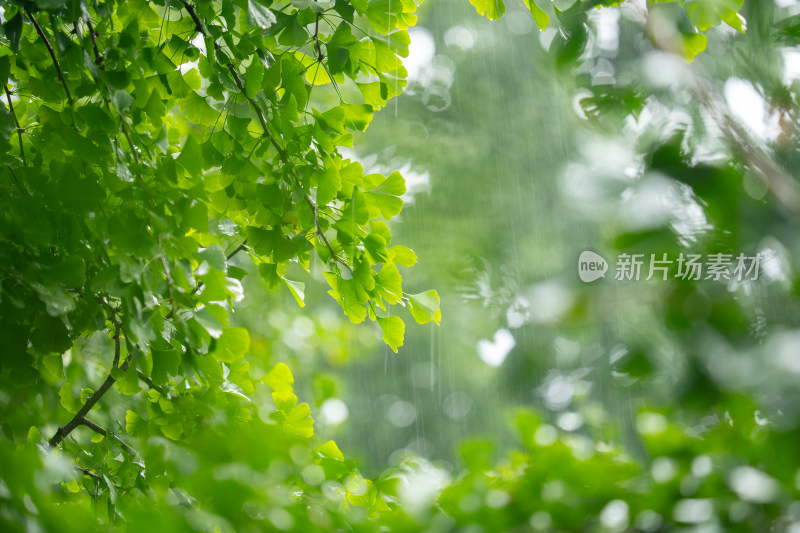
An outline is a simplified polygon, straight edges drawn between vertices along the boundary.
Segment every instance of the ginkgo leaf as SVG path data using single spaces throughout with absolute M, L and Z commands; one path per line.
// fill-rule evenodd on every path
M 470 0 L 470 2 L 475 8 L 478 14 L 482 16 L 486 16 L 489 20 L 498 20 L 505 12 L 505 6 L 502 0 Z

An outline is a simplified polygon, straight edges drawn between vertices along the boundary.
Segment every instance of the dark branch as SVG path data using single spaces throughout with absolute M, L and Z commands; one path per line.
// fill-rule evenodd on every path
M 81 472 L 82 473 L 95 479 L 101 479 L 101 476 L 98 475 L 94 473 L 87 469 L 81 467 L 75 466 L 74 469 Z
M 315 22 L 315 29 L 313 37 L 316 44 L 317 52 L 317 58 L 320 63 L 323 61 L 324 57 L 321 46 L 319 38 L 319 24 L 321 13 L 317 12 Z M 318 1 L 314 0 L 316 2 Z
M 195 11 L 194 6 L 185 0 L 180 0 L 185 7 L 190 16 L 194 21 L 196 26 L 195 31 L 205 34 L 202 23 Z
M 116 380 L 110 372 L 109 374 L 98 390 L 93 393 L 79 410 L 68 423 L 58 429 L 54 435 L 49 441 L 50 447 L 55 447 L 78 426 L 81 425 L 86 415 L 91 409 L 114 384 Z M 127 371 L 131 358 L 130 353 L 119 369 L 124 372 Z
M 8 101 L 9 109 L 14 119 L 18 136 L 19 143 L 20 149 L 20 153 L 23 164 L 27 166 L 27 164 L 24 152 L 22 134 L 22 129 L 15 113 L 10 93 L 7 86 L 4 86 L 4 90 Z
M 141 370 L 137 369 L 138 378 L 143 382 L 148 385 L 149 388 L 157 391 L 163 395 L 167 397 L 167 393 L 164 388 L 160 386 L 155 384 L 150 377 L 146 376 Z
M 226 256 L 226 258 L 228 261 L 232 259 L 235 255 L 246 248 L 247 243 L 247 239 L 244 239 L 244 240 L 239 246 Z
M 115 351 L 113 363 L 113 367 L 117 367 L 119 363 L 121 348 L 120 333 L 121 325 L 116 319 L 115 315 L 112 312 L 111 321 L 115 327 L 114 342 L 115 340 Z
M 86 23 L 87 23 L 93 46 L 94 54 L 95 58 L 95 62 L 98 67 L 103 68 L 102 64 L 103 58 L 100 54 L 97 44 L 96 39 L 97 34 L 87 14 L 85 18 Z
M 95 423 L 86 418 L 84 418 L 80 421 L 80 425 L 83 425 L 91 429 L 97 433 L 104 436 L 108 438 L 109 436 L 120 444 L 120 445 L 125 451 L 134 456 L 138 456 L 138 453 L 131 447 L 121 439 L 113 433 L 109 433 L 106 429 Z
M 60 66 L 54 52 L 53 48 L 50 43 L 39 24 L 30 12 L 26 10 L 26 14 L 29 19 L 46 46 L 57 71 L 58 76 L 66 94 L 70 106 L 73 106 L 73 100 L 69 91 L 67 84 Z
M 124 117 L 120 113 L 120 122 L 123 133 L 125 135 L 135 162 L 138 166 L 140 162 L 136 146 L 133 143 L 126 124 Z M 140 174 L 139 176 L 140 180 L 142 179 Z M 138 174 L 138 168 L 137 171 Z

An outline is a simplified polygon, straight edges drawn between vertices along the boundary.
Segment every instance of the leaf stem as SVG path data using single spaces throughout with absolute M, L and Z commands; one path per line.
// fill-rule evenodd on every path
M 22 134 L 22 129 L 15 113 L 12 101 L 10 92 L 7 85 L 4 85 L 4 89 L 7 99 L 10 111 L 14 119 L 16 127 L 19 142 L 21 159 L 22 159 L 24 165 L 27 166 L 26 158 L 24 152 Z
M 91 429 L 97 433 L 105 437 L 109 437 L 118 442 L 123 449 L 131 455 L 138 456 L 138 453 L 131 447 L 116 435 L 107 431 L 106 429 L 84 417 L 79 423 Z
M 59 63 L 55 55 L 54 50 L 39 24 L 30 12 L 26 10 L 25 12 L 30 21 L 45 44 L 57 71 L 58 76 L 66 94 L 70 107 L 72 107 L 74 103 L 66 82 Z
M 92 478 L 100 480 L 101 476 L 98 475 L 85 468 L 74 466 L 74 469 Z
M 149 388 L 157 391 L 163 395 L 167 397 L 167 391 L 165 391 L 163 387 L 155 384 L 150 377 L 146 376 L 141 370 L 137 369 L 138 378 L 146 384 Z

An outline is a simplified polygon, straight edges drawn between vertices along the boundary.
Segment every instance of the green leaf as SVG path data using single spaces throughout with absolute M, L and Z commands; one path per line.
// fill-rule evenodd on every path
M 134 435 L 146 428 L 147 422 L 137 413 L 131 410 L 127 410 L 125 417 L 125 429 L 128 434 Z
M 324 85 L 332 82 L 324 63 L 316 62 L 310 65 L 306 71 L 305 78 L 307 82 L 313 85 Z
M 524 0 L 525 5 L 530 11 L 533 17 L 533 18 L 540 30 L 545 30 L 549 25 L 549 17 L 545 11 L 540 8 L 537 4 L 535 0 Z
M 258 267 L 259 274 L 266 283 L 268 288 L 276 288 L 282 279 L 278 272 L 278 265 L 271 263 L 261 263 Z
M 392 260 L 397 264 L 408 267 L 413 267 L 417 260 L 417 255 L 413 250 L 401 245 L 397 245 L 387 249 L 392 255 Z
M 723 21 L 739 31 L 744 32 L 741 18 L 738 13 L 743 6 L 744 0 L 698 0 L 687 4 L 686 10 L 693 24 L 701 31 L 705 31 L 717 25 Z
M 3 25 L 3 30 L 6 37 L 9 41 L 9 48 L 15 53 L 19 52 L 23 21 L 21 11 L 18 11 L 15 16 L 8 20 Z
M 383 341 L 396 353 L 403 344 L 405 329 L 405 325 L 402 319 L 396 316 L 392 316 L 384 318 L 378 317 L 377 320 L 383 332 Z
M 384 180 L 376 187 L 366 193 L 370 210 L 370 215 L 373 219 L 381 216 L 385 219 L 388 220 L 400 213 L 403 205 L 403 200 L 399 197 L 406 192 L 405 181 L 399 172 L 393 172 L 389 177 Z
M 371 261 L 374 263 L 386 263 L 389 259 L 389 255 L 386 249 L 386 242 L 384 238 L 374 233 L 370 233 L 363 241 L 365 249 L 368 253 Z
M 176 160 L 186 169 L 190 176 L 197 177 L 201 176 L 204 165 L 203 156 L 199 144 L 193 135 L 189 135 L 181 151 Z
M 290 390 L 285 389 L 272 392 L 272 397 L 277 409 L 288 413 L 296 406 L 298 399 L 296 395 Z
M 271 256 L 275 261 L 280 262 L 286 261 L 294 257 L 297 250 L 297 245 L 286 237 L 280 229 L 266 229 L 248 226 L 247 229 L 248 240 L 249 244 L 257 254 L 265 256 Z
M 134 101 L 134 97 L 124 91 L 116 91 L 112 93 L 111 100 L 115 108 L 121 116 L 127 113 Z
M 206 272 L 208 267 L 210 267 L 218 271 L 222 272 L 226 271 L 227 260 L 225 254 L 218 244 L 213 244 L 209 247 L 200 249 L 197 253 L 197 258 L 200 263 L 197 270 L 199 275 L 201 275 Z
M 292 294 L 300 307 L 302 308 L 305 306 L 304 301 L 304 294 L 305 284 L 301 282 L 293 281 L 283 278 L 284 282 L 289 289 Z
M 70 385 L 68 382 L 63 384 L 59 391 L 59 395 L 61 406 L 71 414 L 77 413 L 81 406 L 82 405 L 74 395 Z
M 225 328 L 221 336 L 216 341 L 216 345 L 212 354 L 214 358 L 222 362 L 229 363 L 233 363 L 241 361 L 250 346 L 250 336 L 248 331 L 243 328 Z
M 27 438 L 29 443 L 38 443 L 42 441 L 42 436 L 40 430 L 35 426 L 31 426 L 29 429 Z
M 291 391 L 294 380 L 291 371 L 287 365 L 283 363 L 277 363 L 267 375 L 263 378 L 263 382 L 269 386 L 275 391 Z
M 706 49 L 708 40 L 706 36 L 701 33 L 692 33 L 690 34 L 682 34 L 684 45 L 684 56 L 689 62 L 693 61 L 695 57 Z
M 498 20 L 505 12 L 505 6 L 502 0 L 470 0 L 470 3 L 475 7 L 478 14 L 482 16 L 486 16 L 489 20 Z
M 177 349 L 172 349 L 163 351 L 154 349 L 151 350 L 152 356 L 153 368 L 150 376 L 154 383 L 161 385 L 167 383 L 169 375 L 177 375 L 178 373 L 181 361 L 181 352 Z
M 344 455 L 340 450 L 335 442 L 331 440 L 332 441 L 328 441 L 315 449 L 314 451 L 321 456 L 326 458 L 333 459 L 339 461 L 344 461 L 345 459 Z
M 295 434 L 305 438 L 309 438 L 313 436 L 313 420 L 310 415 L 310 406 L 306 403 L 300 403 L 291 410 L 286 419 L 284 427 L 287 432 Z
M 211 126 L 216 120 L 220 114 L 220 112 L 212 108 L 204 98 L 193 92 L 191 92 L 186 98 L 179 100 L 179 106 L 189 120 L 196 124 L 204 126 Z
M 268 8 L 263 6 L 254 0 L 248 0 L 247 17 L 248 22 L 251 26 L 265 30 L 269 28 L 278 21 L 277 20 L 273 12 Z
M 265 70 L 260 60 L 256 57 L 248 68 L 245 77 L 245 89 L 247 96 L 253 98 L 261 88 L 263 77 Z
M 330 167 L 328 167 L 318 175 L 317 198 L 318 205 L 323 206 L 328 204 L 336 198 L 337 193 L 341 190 L 342 184 L 338 169 Z
M 135 367 L 131 365 L 121 379 L 117 380 L 116 385 L 117 390 L 122 394 L 131 396 L 138 393 L 141 391 L 141 387 L 139 383 L 138 375 Z
M 441 321 L 440 300 L 438 294 L 435 290 L 430 290 L 419 294 L 407 295 L 409 305 L 409 309 L 416 322 L 420 324 L 424 324 L 432 321 L 437 324 Z
M 365 131 L 372 120 L 373 116 L 373 106 L 364 104 L 359 105 L 351 104 L 341 104 L 341 106 L 345 112 L 345 123 L 349 128 L 361 131 Z
M 402 297 L 402 279 L 397 266 L 393 263 L 386 263 L 381 269 L 376 278 L 376 283 L 379 289 L 380 294 L 389 302 L 393 304 L 401 302 Z
M 170 439 L 174 441 L 179 441 L 184 433 L 184 428 L 182 422 L 172 422 L 174 423 L 166 424 L 159 427 L 163 435 Z

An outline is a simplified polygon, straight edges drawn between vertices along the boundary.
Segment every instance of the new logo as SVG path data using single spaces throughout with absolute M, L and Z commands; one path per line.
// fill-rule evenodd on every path
M 600 278 L 604 278 L 608 268 L 608 263 L 603 257 L 596 253 L 591 251 L 584 251 L 579 255 L 578 266 L 578 272 L 580 280 L 587 283 L 592 282 Z

